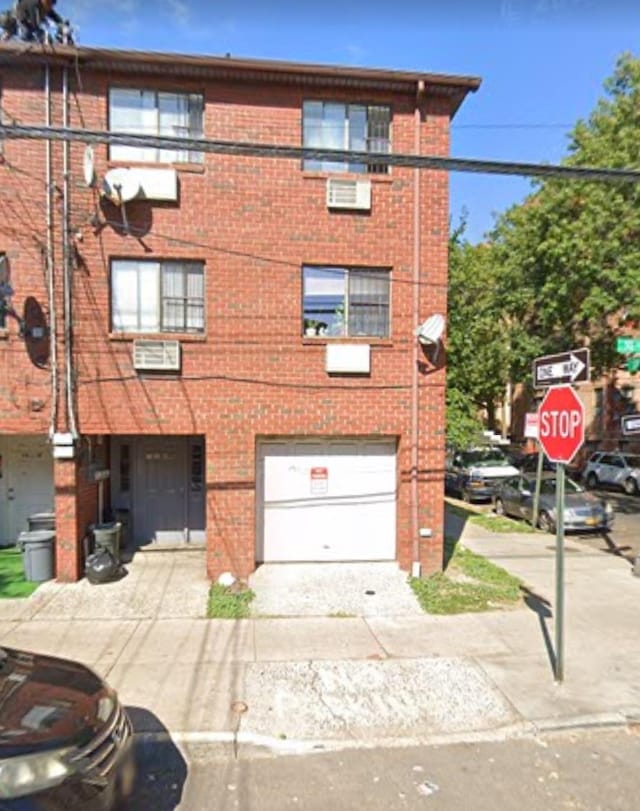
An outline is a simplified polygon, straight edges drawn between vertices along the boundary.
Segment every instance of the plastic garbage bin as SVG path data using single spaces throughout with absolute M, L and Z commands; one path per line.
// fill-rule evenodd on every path
M 51 531 L 55 530 L 55 514 L 51 512 L 34 513 L 28 517 L 28 527 L 29 531 L 49 530 Z
M 117 522 L 111 522 L 109 523 L 95 524 L 90 527 L 94 537 L 94 550 L 105 549 L 111 553 L 115 560 L 119 562 L 120 558 L 120 539 L 122 527 L 121 523 Z
M 32 582 L 41 582 L 52 579 L 54 575 L 54 554 L 55 532 L 47 530 L 39 530 L 19 533 L 18 542 L 23 554 L 23 563 L 26 580 Z

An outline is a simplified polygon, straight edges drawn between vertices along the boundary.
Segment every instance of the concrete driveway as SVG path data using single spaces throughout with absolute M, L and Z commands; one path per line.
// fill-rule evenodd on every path
M 423 613 L 407 581 L 407 575 L 394 562 L 352 563 L 290 563 L 261 565 L 250 578 L 249 585 L 257 596 L 251 606 L 253 616 L 289 617 L 300 616 L 353 616 L 357 617 L 419 615 Z

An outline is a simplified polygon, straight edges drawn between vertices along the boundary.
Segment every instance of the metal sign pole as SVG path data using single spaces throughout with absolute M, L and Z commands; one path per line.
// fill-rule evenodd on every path
M 539 501 L 540 495 L 541 481 L 543 462 L 543 455 L 544 453 L 542 447 L 539 442 L 537 443 L 538 451 L 537 467 L 533 506 L 532 523 L 533 528 L 536 528 L 538 523 Z
M 556 506 L 557 520 L 556 543 L 556 589 L 555 612 L 555 634 L 556 638 L 555 655 L 555 681 L 561 683 L 564 678 L 564 641 L 563 637 L 564 611 L 564 513 L 565 491 L 565 463 L 557 463 L 556 484 Z

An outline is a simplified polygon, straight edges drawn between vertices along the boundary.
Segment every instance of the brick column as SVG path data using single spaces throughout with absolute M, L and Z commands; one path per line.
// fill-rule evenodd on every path
M 82 552 L 81 547 L 82 537 L 78 530 L 77 493 L 78 476 L 76 460 L 54 460 L 55 513 L 56 517 L 56 580 L 63 582 L 75 582 L 81 578 Z

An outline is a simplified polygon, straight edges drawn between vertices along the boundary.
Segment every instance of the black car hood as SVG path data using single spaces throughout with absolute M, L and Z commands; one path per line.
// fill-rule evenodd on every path
M 81 746 L 92 739 L 105 722 L 100 717 L 111 704 L 108 697 L 116 697 L 96 674 L 77 662 L 0 647 L 0 758 L 73 745 Z

